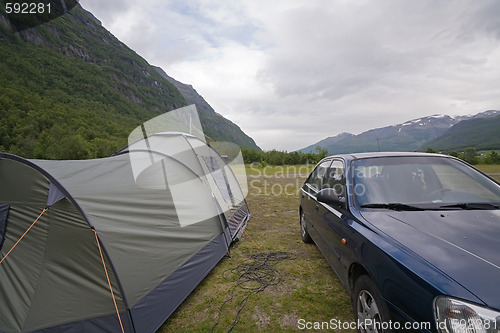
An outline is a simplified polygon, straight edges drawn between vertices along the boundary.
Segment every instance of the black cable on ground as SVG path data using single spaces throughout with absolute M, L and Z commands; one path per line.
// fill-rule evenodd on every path
M 241 312 L 246 304 L 251 295 L 256 294 L 264 290 L 269 286 L 281 283 L 281 274 L 274 267 L 279 261 L 289 259 L 295 259 L 295 256 L 285 252 L 272 252 L 270 253 L 260 253 L 251 255 L 250 259 L 239 265 L 222 273 L 225 280 L 235 282 L 235 284 L 231 290 L 230 297 L 224 301 L 219 310 L 217 320 L 210 332 L 212 333 L 220 321 L 222 312 L 225 305 L 233 300 L 237 289 L 241 289 L 247 292 L 243 299 L 240 301 L 235 318 L 228 332 L 231 332 L 238 322 Z

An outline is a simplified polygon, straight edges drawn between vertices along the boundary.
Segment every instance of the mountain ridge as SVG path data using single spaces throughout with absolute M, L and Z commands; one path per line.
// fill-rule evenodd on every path
M 481 118 L 491 118 L 500 115 L 500 111 L 494 110 L 488 110 L 474 115 L 453 116 L 437 114 L 409 120 L 403 123 L 372 129 L 356 135 L 352 134 L 347 137 L 343 132 L 339 135 L 327 138 L 300 150 L 303 152 L 312 152 L 317 145 L 328 150 L 330 154 L 355 153 L 375 151 L 411 151 L 422 150 L 426 143 L 442 134 L 453 126 L 465 120 Z

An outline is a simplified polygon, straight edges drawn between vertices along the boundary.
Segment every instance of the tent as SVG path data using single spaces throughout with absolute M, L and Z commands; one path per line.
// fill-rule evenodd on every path
M 199 138 L 183 133 L 170 132 L 151 135 L 132 143 L 111 157 L 99 159 L 71 161 L 30 160 L 0 152 L 0 332 L 155 332 L 227 252 L 231 243 L 239 239 L 250 217 L 237 177 L 219 154 Z

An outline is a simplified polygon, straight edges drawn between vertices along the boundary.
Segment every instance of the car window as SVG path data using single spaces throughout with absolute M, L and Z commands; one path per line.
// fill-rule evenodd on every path
M 306 185 L 310 188 L 315 192 L 317 192 L 322 189 L 328 187 L 328 171 L 331 164 L 331 160 L 327 160 L 319 164 L 313 171 L 306 181 Z
M 440 207 L 446 204 L 473 203 L 500 203 L 500 186 L 486 177 L 476 170 L 459 161 L 450 158 L 434 157 L 389 157 L 385 158 L 375 158 L 359 160 L 353 163 L 353 188 L 355 199 L 358 205 L 383 204 L 394 203 L 413 204 Z
M 334 160 L 328 170 L 328 178 L 327 187 L 334 188 L 336 192 L 339 197 L 345 197 L 345 170 L 343 162 L 340 160 Z
M 451 193 L 461 194 L 466 193 L 470 194 L 485 201 L 499 201 L 498 193 L 495 193 L 483 186 L 473 177 L 450 165 L 437 165 L 432 167 L 436 173 L 441 185 L 441 187 L 435 191 L 443 192 L 444 194 Z

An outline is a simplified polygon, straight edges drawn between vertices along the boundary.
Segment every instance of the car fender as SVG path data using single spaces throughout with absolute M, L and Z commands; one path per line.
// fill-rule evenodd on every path
M 367 273 L 380 289 L 383 298 L 388 303 L 392 313 L 400 317 L 409 317 L 406 313 L 420 313 L 422 317 L 410 319 L 421 322 L 434 321 L 433 304 L 434 298 L 439 295 L 448 294 L 481 304 L 481 300 L 437 268 L 404 246 L 382 232 L 358 215 L 348 221 L 345 235 L 347 248 L 343 259 L 348 266 L 349 293 L 352 293 L 355 281 L 359 274 Z

